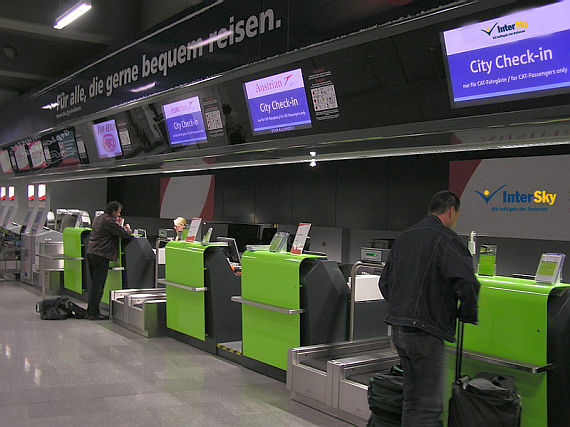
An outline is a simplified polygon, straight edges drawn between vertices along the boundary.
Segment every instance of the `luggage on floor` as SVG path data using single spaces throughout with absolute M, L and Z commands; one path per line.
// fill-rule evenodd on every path
M 369 379 L 368 396 L 368 400 L 369 406 L 372 412 L 367 424 L 368 427 L 392 426 L 400 426 L 401 422 L 403 398 L 403 372 L 401 366 L 397 365 L 390 368 L 390 370 L 384 373 L 378 373 Z
M 75 303 L 65 296 L 57 296 L 55 297 L 47 298 L 36 304 L 36 312 L 39 313 L 42 320 L 62 320 L 69 317 L 78 318 L 85 318 L 87 313 L 85 309 Z
M 463 346 L 463 333 L 464 325 L 461 321 L 458 326 L 458 337 L 455 379 L 452 389 L 452 395 L 449 402 L 449 414 L 448 427 L 516 427 L 520 426 L 521 407 L 520 400 L 513 377 L 499 375 L 488 373 L 479 373 L 473 378 L 466 376 L 461 377 L 461 366 Z

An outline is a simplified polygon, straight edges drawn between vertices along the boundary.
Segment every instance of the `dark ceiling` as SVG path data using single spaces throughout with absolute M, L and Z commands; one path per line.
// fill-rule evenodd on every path
M 92 0 L 93 9 L 62 30 L 53 29 L 56 18 L 77 2 L 72 0 L 0 0 L 0 107 L 7 105 L 14 98 L 33 89 L 47 85 L 67 75 L 80 65 L 108 50 L 133 38 L 138 34 L 185 9 L 201 2 L 200 0 L 170 0 L 166 1 L 146 0 Z

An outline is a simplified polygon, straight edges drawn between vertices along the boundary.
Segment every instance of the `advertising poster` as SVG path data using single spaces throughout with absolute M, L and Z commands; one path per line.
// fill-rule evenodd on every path
M 253 132 L 256 135 L 287 131 L 311 127 L 311 121 L 301 69 L 297 69 L 259 79 L 245 83 L 244 86 Z
M 489 102 L 489 98 L 501 97 L 500 101 L 565 92 L 570 88 L 570 19 L 570 1 L 563 1 L 545 6 L 521 11 L 501 17 L 444 32 L 443 37 L 448 68 L 452 102 L 456 106 L 480 104 Z
M 30 167 L 26 150 L 24 142 L 14 145 L 13 144 L 12 148 L 17 167 L 19 171 L 25 171 L 30 169 Z
M 300 223 L 297 230 L 291 249 L 292 254 L 300 255 L 303 251 L 304 246 L 309 233 L 311 227 L 311 223 Z
M 549 156 L 458 161 L 450 163 L 450 190 L 459 195 L 461 200 L 460 214 L 456 229 L 459 234 L 468 234 L 474 229 L 478 234 L 498 237 L 552 240 L 570 240 L 570 167 L 570 155 Z
M 186 145 L 198 143 L 207 140 L 199 98 L 197 96 L 165 105 L 161 108 L 163 108 L 170 144 L 174 146 L 179 145 Z
M 12 173 L 13 171 L 12 165 L 10 160 L 9 153 L 7 150 L 0 150 L 0 165 L 4 174 Z M 5 186 L 1 188 L 5 191 Z
M 28 149 L 32 163 L 32 168 L 35 169 L 39 168 L 43 168 L 47 166 L 46 158 L 45 158 L 41 140 L 36 140 L 28 144 Z
M 192 219 L 190 223 L 189 230 L 186 238 L 186 242 L 194 242 L 196 239 L 197 234 L 202 220 L 202 218 L 192 218 Z

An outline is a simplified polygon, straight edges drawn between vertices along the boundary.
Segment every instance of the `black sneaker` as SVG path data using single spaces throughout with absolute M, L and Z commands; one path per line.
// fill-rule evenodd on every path
M 88 315 L 86 318 L 89 320 L 108 320 L 109 318 L 109 316 L 98 314 L 100 315 Z

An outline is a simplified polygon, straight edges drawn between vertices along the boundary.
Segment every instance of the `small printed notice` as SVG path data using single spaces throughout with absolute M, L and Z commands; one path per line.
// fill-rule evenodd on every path
M 565 257 L 565 254 L 551 253 L 543 253 L 540 260 L 535 279 L 536 282 L 542 283 L 555 284 L 560 283 L 562 269 Z
M 206 120 L 207 131 L 211 137 L 224 137 L 223 123 L 220 110 L 218 106 L 218 102 L 216 98 L 205 98 L 203 101 L 204 113 Z
M 333 74 L 329 71 L 321 71 L 309 76 L 311 94 L 316 120 L 324 120 L 335 119 L 339 117 L 339 111 L 335 88 L 331 79 Z
M 202 218 L 193 218 L 190 224 L 188 233 L 186 238 L 186 242 L 194 242 L 196 239 L 197 234 L 202 220 Z
M 292 254 L 299 255 L 303 252 L 304 245 L 308 236 L 311 225 L 310 223 L 300 223 L 297 230 L 292 246 L 291 251 Z

